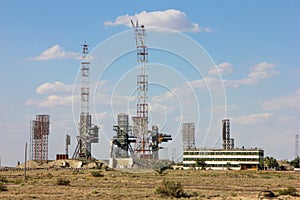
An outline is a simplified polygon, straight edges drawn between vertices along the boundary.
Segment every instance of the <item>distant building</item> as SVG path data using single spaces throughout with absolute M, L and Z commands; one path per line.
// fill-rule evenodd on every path
M 262 165 L 263 167 L 264 151 L 261 149 L 229 149 L 231 150 L 223 149 L 212 149 L 210 150 L 189 150 L 183 151 L 183 169 L 199 168 L 201 166 L 197 166 L 197 161 L 204 161 L 206 165 L 206 169 L 219 170 L 231 169 L 234 170 L 249 170 L 247 169 L 256 170 L 261 169 Z
M 205 167 L 206 169 L 217 170 L 224 170 L 228 169 L 237 170 L 247 170 L 249 169 L 254 170 L 263 169 L 264 150 L 255 148 L 254 149 L 234 148 L 234 139 L 230 137 L 230 119 L 222 119 L 222 129 L 223 149 L 197 149 L 194 144 L 194 128 L 193 123 L 188 123 L 183 125 L 183 142 L 184 146 L 183 151 L 183 169 L 187 169 L 200 168 Z
M 183 146 L 183 150 L 185 150 L 196 149 L 195 142 L 195 124 L 193 123 L 183 123 L 182 126 L 182 134 Z

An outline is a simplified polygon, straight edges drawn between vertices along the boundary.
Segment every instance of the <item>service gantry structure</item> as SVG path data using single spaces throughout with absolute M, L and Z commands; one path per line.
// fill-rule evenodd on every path
M 48 159 L 48 137 L 50 133 L 50 115 L 36 115 L 36 119 L 32 121 L 31 122 L 30 144 L 30 158 L 31 160 L 42 161 L 47 161 Z

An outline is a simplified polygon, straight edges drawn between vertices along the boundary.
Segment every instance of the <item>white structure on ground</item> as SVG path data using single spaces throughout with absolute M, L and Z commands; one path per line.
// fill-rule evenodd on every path
M 206 166 L 205 167 L 206 169 L 219 170 L 229 169 L 238 170 L 245 170 L 249 169 L 258 170 L 262 165 L 263 167 L 264 151 L 261 149 L 234 149 L 230 150 L 218 149 L 213 149 L 209 150 L 193 150 L 183 151 L 183 169 L 199 168 L 201 166 L 197 166 L 197 162 L 200 161 L 205 162 Z

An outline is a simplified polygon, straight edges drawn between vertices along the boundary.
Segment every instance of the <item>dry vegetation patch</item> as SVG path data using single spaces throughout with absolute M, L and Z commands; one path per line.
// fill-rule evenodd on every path
M 283 194 L 285 189 L 292 187 L 294 191 L 299 193 L 300 189 L 300 173 L 292 172 L 276 172 L 254 171 L 213 171 L 193 170 L 189 171 L 179 170 L 167 170 L 161 175 L 155 171 L 142 173 L 133 173 L 115 170 L 111 171 L 99 170 L 72 170 L 64 169 L 56 170 L 53 169 L 49 170 L 36 170 L 28 171 L 28 177 L 25 181 L 21 171 L 1 171 L 0 176 L 8 181 L 2 184 L 6 187 L 8 191 L 0 192 L 0 199 L 80 199 L 165 199 L 160 194 L 156 192 L 156 189 L 163 186 L 164 182 L 174 182 L 179 184 L 186 195 L 193 199 L 233 199 L 231 200 L 245 199 L 249 200 L 253 199 L 257 200 L 260 192 L 266 190 L 272 191 L 282 199 L 296 199 L 300 197 Z M 57 180 L 62 180 L 63 184 L 59 184 Z M 65 183 L 66 179 L 70 183 Z

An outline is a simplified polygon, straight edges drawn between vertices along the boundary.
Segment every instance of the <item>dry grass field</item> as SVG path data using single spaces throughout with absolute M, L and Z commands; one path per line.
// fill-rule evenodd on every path
M 277 194 L 279 190 L 294 186 L 300 194 L 300 173 L 295 172 L 235 171 L 212 171 L 192 170 L 188 171 L 178 170 L 167 170 L 162 175 L 156 172 L 132 173 L 117 170 L 109 171 L 101 171 L 100 178 L 91 173 L 100 170 L 87 170 L 75 171 L 64 169 L 55 170 L 55 168 L 50 170 L 33 170 L 27 172 L 28 178 L 24 181 L 23 171 L 0 171 L 0 177 L 4 177 L 9 182 L 3 183 L 9 191 L 0 191 L 0 199 L 73 199 L 111 199 L 167 199 L 155 193 L 157 187 L 161 185 L 164 180 L 170 180 L 181 183 L 185 192 L 187 193 L 190 199 L 224 199 L 230 200 L 246 199 L 244 200 L 258 199 L 258 193 L 263 190 L 270 190 Z M 274 199 L 300 199 L 300 196 L 294 197 L 287 195 L 281 195 Z M 62 185 L 57 184 L 60 179 Z M 65 182 L 69 180 L 69 185 Z

